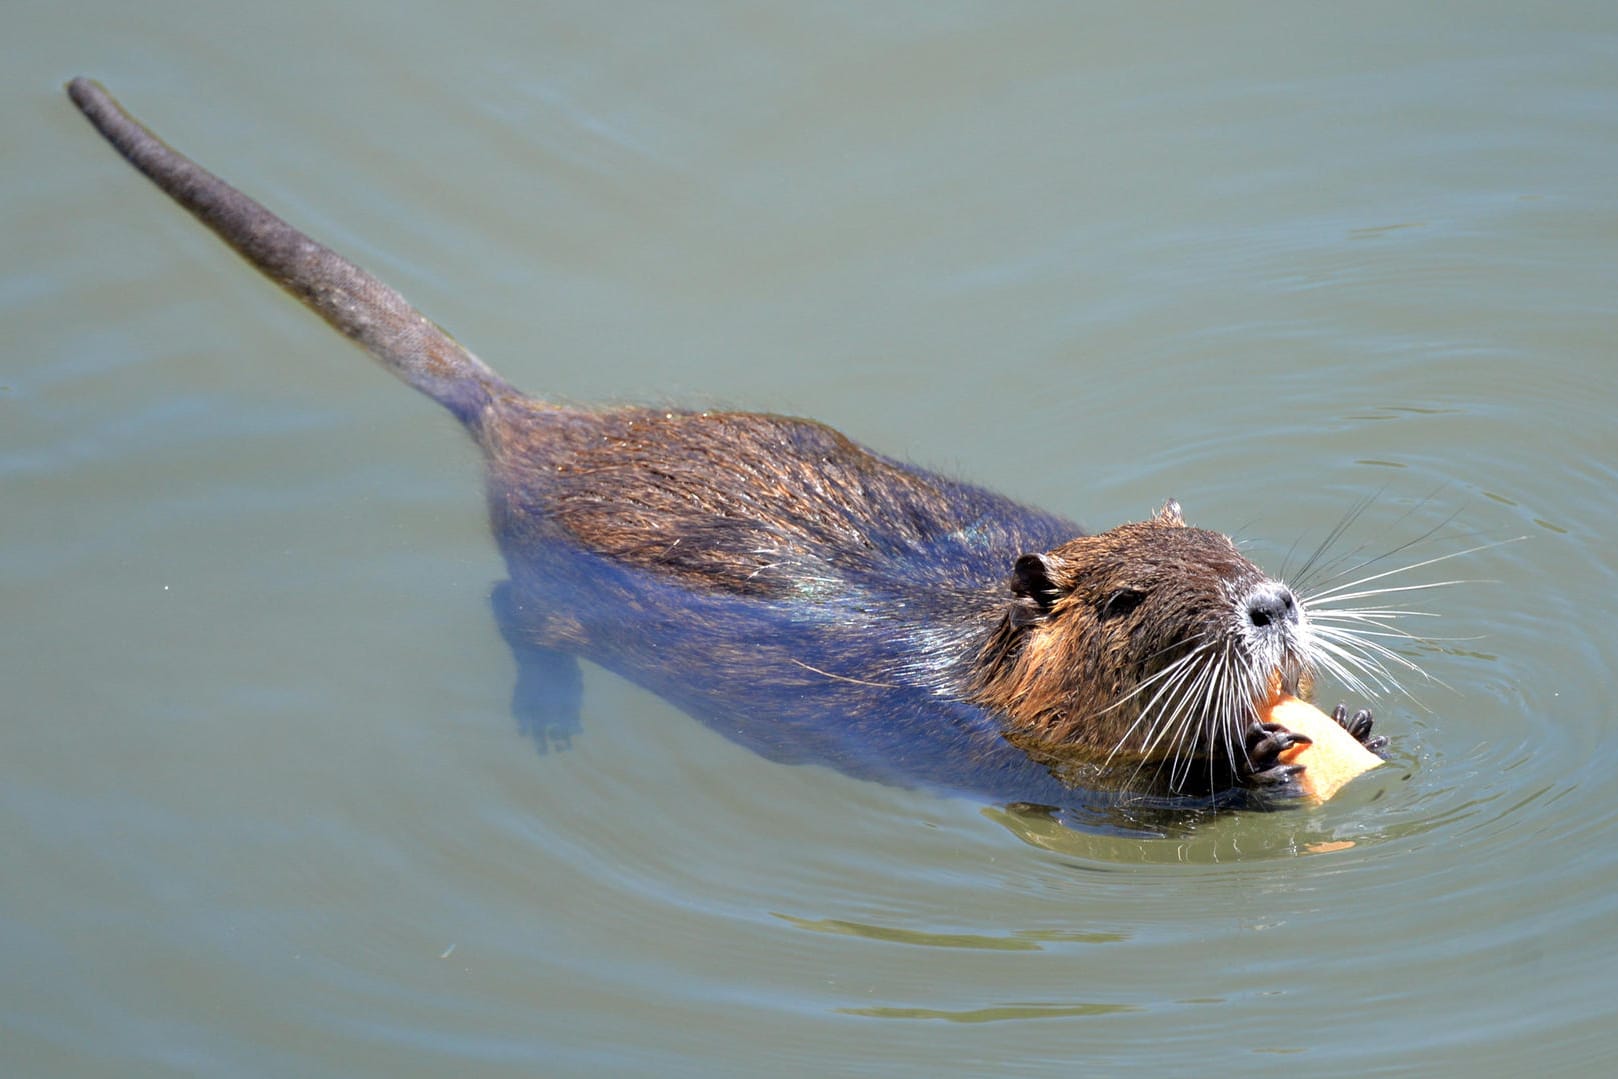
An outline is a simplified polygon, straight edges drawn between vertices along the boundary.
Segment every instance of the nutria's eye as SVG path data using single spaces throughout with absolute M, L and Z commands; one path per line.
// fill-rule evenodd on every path
M 1139 606 L 1145 597 L 1143 593 L 1132 589 L 1121 589 L 1111 594 L 1101 605 L 1099 609 L 1100 620 L 1107 620 L 1129 614 Z

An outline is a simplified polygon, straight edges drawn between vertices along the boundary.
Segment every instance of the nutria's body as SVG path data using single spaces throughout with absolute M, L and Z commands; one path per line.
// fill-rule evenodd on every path
M 1297 689 L 1313 659 L 1310 626 L 1291 593 L 1240 555 L 1226 536 L 1185 526 L 1174 503 L 1149 520 L 1088 537 L 1074 524 L 975 487 L 879 456 L 816 422 L 755 413 L 569 409 L 521 395 L 391 290 L 154 139 L 92 82 L 70 83 L 71 97 L 133 164 L 270 276 L 458 418 L 485 452 L 491 521 L 511 576 L 494 594 L 502 626 L 539 690 L 521 705 L 530 723 L 563 728 L 578 655 L 626 676 L 775 760 L 823 762 L 861 776 L 975 792 L 996 800 L 1071 806 L 1088 792 L 1224 792 L 1284 788 L 1295 770 L 1276 762 L 1289 736 L 1258 724 L 1256 708 L 1278 683 Z

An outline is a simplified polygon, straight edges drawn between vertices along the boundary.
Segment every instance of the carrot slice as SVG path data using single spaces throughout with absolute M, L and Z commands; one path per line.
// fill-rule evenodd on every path
M 1297 778 L 1305 793 L 1319 802 L 1330 800 L 1349 780 L 1385 762 L 1364 747 L 1328 715 L 1310 703 L 1282 693 L 1265 708 L 1264 719 L 1311 738 L 1313 744 L 1294 747 L 1280 754 L 1284 763 L 1304 765 L 1304 772 Z

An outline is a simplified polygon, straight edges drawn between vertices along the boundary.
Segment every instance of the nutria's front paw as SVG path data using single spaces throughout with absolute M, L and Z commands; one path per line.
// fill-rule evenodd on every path
M 1268 788 L 1286 787 L 1304 770 L 1302 765 L 1281 763 L 1280 754 L 1296 746 L 1312 744 L 1312 740 L 1304 735 L 1291 731 L 1279 724 L 1254 721 L 1247 729 L 1245 738 L 1246 758 L 1246 770 L 1245 781 L 1251 785 Z
M 1332 713 L 1332 718 L 1362 745 L 1369 751 L 1385 757 L 1383 751 L 1390 744 L 1386 736 L 1372 736 L 1373 717 L 1370 709 L 1357 710 L 1352 717 L 1348 716 L 1346 705 L 1339 703 Z
M 1247 729 L 1245 737 L 1247 762 L 1254 772 L 1265 770 L 1279 763 L 1279 757 L 1281 753 L 1295 746 L 1312 744 L 1312 740 L 1305 735 L 1294 732 L 1277 723 L 1254 721 Z

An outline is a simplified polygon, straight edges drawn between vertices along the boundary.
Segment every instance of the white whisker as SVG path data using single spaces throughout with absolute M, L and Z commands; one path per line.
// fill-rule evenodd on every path
M 1441 581 L 1418 584 L 1371 589 L 1358 592 L 1347 592 L 1336 590 L 1305 597 L 1303 602 L 1307 605 L 1323 601 L 1338 603 L 1395 593 L 1419 591 L 1463 584 L 1486 584 L 1499 582 L 1488 579 L 1450 579 Z M 1363 582 L 1353 582 L 1343 585 L 1343 589 L 1355 587 L 1362 583 L 1368 583 L 1368 579 Z
M 1402 573 L 1408 572 L 1461 556 L 1524 540 L 1529 537 L 1519 536 L 1510 539 L 1483 544 L 1420 561 L 1356 579 L 1305 597 L 1305 603 L 1335 596 L 1345 590 Z
M 1361 667 L 1358 658 L 1349 653 L 1341 653 L 1337 647 L 1326 642 L 1318 642 L 1320 646 L 1320 653 L 1316 658 L 1321 667 L 1331 674 L 1352 693 L 1363 696 L 1375 696 L 1373 689 L 1352 670 L 1345 662 L 1356 668 Z M 1339 655 L 1344 656 L 1341 661 Z
M 1141 759 L 1135 770 L 1136 777 L 1150 759 L 1153 751 L 1171 731 L 1179 732 L 1171 743 L 1176 750 L 1169 760 L 1171 789 L 1175 782 L 1176 763 L 1183 743 L 1185 723 L 1180 717 L 1184 714 L 1197 686 L 1207 677 L 1208 666 L 1204 661 L 1212 655 L 1209 647 L 1200 647 L 1185 658 L 1200 661 L 1194 668 L 1187 664 L 1179 664 L 1176 677 L 1164 685 L 1143 710 L 1135 726 L 1146 720 L 1148 724 L 1142 737 L 1143 746 Z M 1154 774 L 1160 776 L 1165 763 L 1160 760 Z
M 1338 618 L 1314 623 L 1311 629 L 1317 633 L 1334 633 L 1365 636 L 1396 637 L 1416 643 L 1425 644 L 1440 641 L 1465 641 L 1481 639 L 1479 634 L 1467 637 L 1449 636 L 1432 636 L 1425 633 L 1412 632 L 1395 623 L 1395 619 L 1406 616 L 1398 612 L 1365 610 L 1352 612 L 1342 612 Z
M 1371 638 L 1378 635 L 1356 631 L 1349 631 L 1334 627 L 1316 635 L 1343 648 L 1363 650 L 1371 655 L 1385 659 L 1425 677 L 1426 673 L 1413 660 Z
M 1189 652 L 1150 677 L 1142 681 L 1137 687 L 1104 710 L 1109 711 L 1138 696 L 1148 688 L 1156 686 L 1153 695 L 1141 709 L 1136 719 L 1118 740 L 1103 762 L 1107 766 L 1141 726 L 1143 722 L 1147 723 L 1145 737 L 1149 738 L 1156 722 L 1149 722 L 1160 701 L 1172 696 L 1190 673 L 1190 665 L 1204 656 L 1207 651 L 1206 645 L 1199 645 Z
M 1433 618 L 1442 617 L 1437 612 L 1391 608 L 1326 608 L 1308 611 L 1310 620 L 1315 621 L 1322 619 L 1357 620 L 1380 618 L 1418 617 Z

